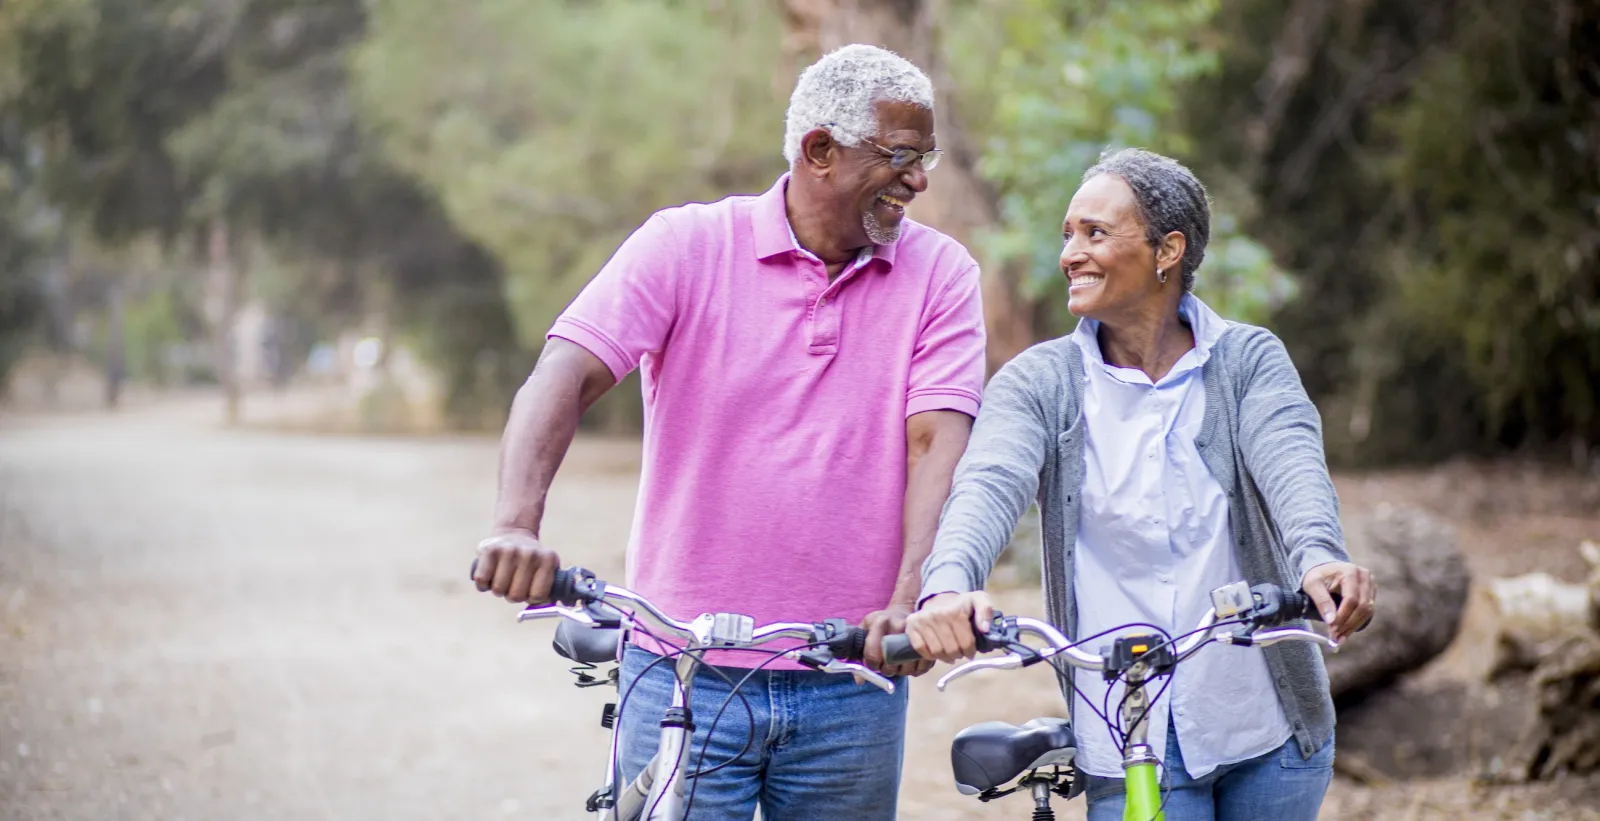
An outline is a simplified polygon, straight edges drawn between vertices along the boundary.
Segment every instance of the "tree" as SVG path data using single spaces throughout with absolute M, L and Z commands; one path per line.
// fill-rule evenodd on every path
M 1228 4 L 1215 26 L 1225 56 L 1219 73 L 1192 86 L 1181 114 L 1191 133 L 1212 135 L 1197 146 L 1209 173 L 1230 179 L 1255 202 L 1246 224 L 1301 281 L 1303 296 L 1283 309 L 1276 320 L 1326 418 L 1331 453 L 1348 461 L 1440 458 L 1453 453 L 1564 442 L 1581 465 L 1600 430 L 1600 229 L 1594 208 L 1600 194 L 1600 9 L 1577 0 L 1542 0 L 1521 5 L 1514 15 L 1484 0 L 1343 6 L 1306 0 L 1289 4 L 1244 0 Z
M 44 243 L 52 227 L 50 214 L 38 206 L 28 148 L 13 125 L 0 116 L 0 395 L 4 395 L 10 371 L 25 349 L 40 331 L 43 318 L 43 300 L 35 268 L 45 251 Z
M 237 388 L 227 367 L 231 309 L 245 294 L 246 250 L 265 244 L 277 249 L 281 273 L 300 278 L 306 287 L 279 292 L 337 296 L 317 307 L 328 315 L 359 316 L 374 290 L 393 288 L 401 322 L 430 343 L 424 346 L 458 389 L 477 383 L 485 351 L 509 365 L 515 346 L 502 304 L 476 295 L 499 293 L 499 266 L 456 231 L 431 199 L 381 157 L 357 120 L 347 92 L 347 53 L 366 31 L 365 6 L 356 0 L 227 0 L 157 0 L 137 5 L 110 0 L 20 0 L 0 8 L 0 55 L 14 83 L 0 103 L 43 148 L 48 193 L 103 243 L 117 244 L 154 234 L 180 255 L 209 259 L 224 299 L 215 337 L 231 415 L 237 412 Z M 464 334 L 452 327 L 465 321 L 475 331 Z M 476 315 L 463 320 L 463 305 Z
M 732 2 L 714 10 L 690 4 L 611 0 L 580 4 L 522 0 L 474 0 L 444 9 L 428 4 L 385 0 L 372 4 L 372 28 L 355 61 L 361 109 L 383 139 L 388 156 L 438 196 L 452 220 L 506 265 L 508 298 L 522 344 L 537 349 L 556 315 L 603 264 L 624 237 L 660 207 L 765 189 L 781 171 L 782 108 L 770 96 L 774 19 L 758 6 Z

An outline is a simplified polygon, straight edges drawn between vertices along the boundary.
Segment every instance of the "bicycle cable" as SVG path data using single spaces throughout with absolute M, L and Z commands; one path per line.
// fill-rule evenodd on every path
M 647 628 L 636 624 L 633 628 L 671 651 L 649 662 L 629 684 L 619 700 L 615 716 L 614 733 L 620 733 L 626 703 L 634 688 L 652 668 L 668 660 L 673 660 L 685 654 L 696 660 L 697 669 L 706 668 L 723 680 L 732 688 L 729 698 L 737 693 L 746 710 L 750 725 L 745 745 L 737 757 L 742 757 L 754 741 L 754 714 L 747 697 L 739 692 L 731 677 L 716 667 L 704 663 L 703 656 L 708 648 L 685 648 L 657 636 Z M 613 807 L 619 801 L 623 787 L 620 753 L 613 762 Z M 674 769 L 666 775 L 668 779 L 677 774 L 677 763 L 673 763 Z M 766 652 L 758 648 L 729 648 Z M 649 811 L 654 812 L 653 804 Z
M 1121 755 L 1126 755 L 1126 735 L 1120 725 L 1122 709 L 1130 695 L 1126 688 L 1125 676 L 1128 671 L 1124 670 L 1108 684 L 1104 706 L 1107 711 L 1106 716 L 1102 716 L 1111 732 L 1113 742 Z M 1174 636 L 1168 634 L 1160 628 L 1147 624 L 1124 625 L 1152 627 L 1162 633 L 1164 639 L 1151 647 L 1145 654 L 1154 652 L 1169 645 L 1175 644 L 1188 637 L 1224 626 L 1249 623 L 1248 619 L 1235 618 L 1218 622 Z M 1114 723 L 1110 718 L 1109 701 L 1112 689 L 1120 680 L 1125 686 L 1123 697 L 1119 700 L 1116 712 L 1117 719 Z M 1168 675 L 1165 681 L 1146 707 L 1146 713 L 1153 709 L 1172 682 L 1174 676 Z M 1207 644 L 1202 643 L 1181 656 L 1175 657 L 1174 666 L 1191 657 Z M 1124 628 L 1112 628 L 1112 630 L 1119 630 Z
M 1069 665 L 1064 666 L 1050 658 L 1051 666 L 1058 672 L 1058 678 L 1064 678 L 1076 696 L 1081 696 L 1085 705 L 1097 717 L 1108 726 L 1112 724 L 1106 713 L 1096 709 L 1091 699 L 1077 686 L 1075 678 L 1076 668 Z M 1159 630 L 1155 625 L 1146 623 L 1134 623 L 1112 627 L 1074 642 L 1068 647 L 1078 647 L 1085 643 L 1129 627 L 1136 627 L 1141 626 Z M 1030 647 L 1030 651 L 1037 655 L 1037 651 Z
M 797 650 L 805 650 L 827 646 L 827 641 L 821 641 L 802 645 L 784 650 L 767 650 L 760 648 L 734 648 L 772 653 L 771 657 L 761 662 L 743 675 L 719 707 L 702 741 L 698 761 L 704 761 L 706 748 L 723 714 L 734 695 L 757 673 L 784 656 Z M 685 803 L 684 815 L 687 819 L 694 800 L 698 784 L 698 778 L 716 771 L 732 764 L 742 758 L 749 749 L 750 742 L 748 741 L 738 754 L 707 770 L 697 771 L 690 777 L 694 779 L 692 783 Z M 749 738 L 754 739 L 754 722 L 752 713 Z

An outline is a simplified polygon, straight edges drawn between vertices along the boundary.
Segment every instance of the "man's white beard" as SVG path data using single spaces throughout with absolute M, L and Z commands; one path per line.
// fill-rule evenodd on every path
M 873 210 L 868 210 L 863 217 L 863 225 L 867 236 L 874 245 L 890 245 L 897 242 L 903 223 L 903 219 L 892 228 L 887 228 L 880 224 Z

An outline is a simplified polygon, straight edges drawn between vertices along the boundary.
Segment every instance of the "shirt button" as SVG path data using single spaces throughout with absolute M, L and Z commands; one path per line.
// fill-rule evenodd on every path
M 820 300 L 819 305 L 822 306 L 826 306 L 829 302 L 828 298 L 825 297 Z

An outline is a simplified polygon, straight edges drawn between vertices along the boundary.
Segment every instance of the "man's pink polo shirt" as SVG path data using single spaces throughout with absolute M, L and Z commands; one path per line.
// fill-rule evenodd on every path
M 830 284 L 824 264 L 795 244 L 785 208 L 786 174 L 767 193 L 660 210 L 630 236 L 555 323 L 548 335 L 574 341 L 605 362 L 617 379 L 641 367 L 645 418 L 641 483 L 627 557 L 627 585 L 684 621 L 706 611 L 748 614 L 759 624 L 841 617 L 853 623 L 889 603 L 901 560 L 906 463 L 905 419 L 914 413 L 949 409 L 976 416 L 983 384 L 985 343 L 977 264 L 959 242 L 907 218 L 894 245 L 879 246 Z M 751 667 L 762 659 L 754 653 L 725 653 L 715 663 Z

